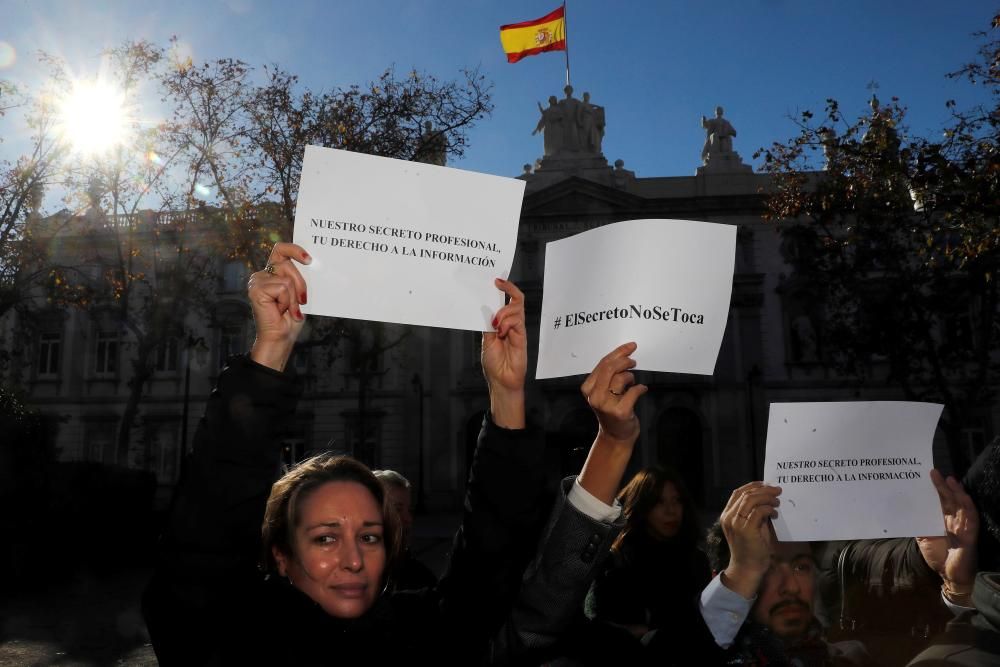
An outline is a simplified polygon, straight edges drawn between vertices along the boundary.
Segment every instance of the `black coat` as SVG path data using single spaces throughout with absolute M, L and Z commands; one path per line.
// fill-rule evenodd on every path
M 643 625 L 653 628 L 674 626 L 698 614 L 698 597 L 712 577 L 707 557 L 693 544 L 687 545 L 673 541 L 657 542 L 642 531 L 633 531 L 624 540 L 620 549 L 612 553 L 604 571 L 595 580 L 587 597 L 586 610 L 589 618 L 621 625 Z
M 409 549 L 405 549 L 401 555 L 392 575 L 393 586 L 395 590 L 418 590 L 435 586 L 438 580 L 434 573 L 424 563 L 417 559 Z
M 904 665 L 927 645 L 932 637 L 942 631 L 953 615 L 941 599 L 941 579 L 925 562 L 913 537 L 857 541 L 833 544 L 821 558 L 821 588 L 825 611 L 830 627 L 827 635 L 836 640 L 859 640 L 865 645 L 876 664 L 888 667 Z
M 143 600 L 143 609 L 156 653 L 162 665 L 243 664 L 319 665 L 396 664 L 428 657 L 436 664 L 477 664 L 490 639 L 508 618 L 524 568 L 531 558 L 550 503 L 544 489 L 543 448 L 532 432 L 504 430 L 485 420 L 472 467 L 462 525 L 456 536 L 449 569 L 436 587 L 417 592 L 404 591 L 385 595 L 363 617 L 347 621 L 330 617 L 308 597 L 278 577 L 266 579 L 257 571 L 261 521 L 270 487 L 280 474 L 281 434 L 291 420 L 300 389 L 290 377 L 239 357 L 230 360 L 208 402 L 160 544 L 158 563 Z
M 910 663 L 910 667 L 991 667 L 1000 666 L 1000 573 L 978 573 L 973 590 L 973 602 L 977 611 L 963 614 L 948 624 L 945 633 L 934 640 L 933 644 Z

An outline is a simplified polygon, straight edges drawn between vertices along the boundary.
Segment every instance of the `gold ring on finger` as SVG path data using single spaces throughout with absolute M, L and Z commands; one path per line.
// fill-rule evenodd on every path
M 623 396 L 625 392 L 617 392 L 613 389 L 609 387 L 609 392 L 614 395 L 617 396 Z
M 268 273 L 273 275 L 276 274 L 276 270 L 274 265 L 270 263 L 267 263 L 263 270 Z

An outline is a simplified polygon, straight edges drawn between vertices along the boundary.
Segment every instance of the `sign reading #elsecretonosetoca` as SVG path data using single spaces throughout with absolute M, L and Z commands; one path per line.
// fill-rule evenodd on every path
M 450 168 L 312 146 L 306 147 L 294 226 L 294 242 L 304 247 L 313 257 L 312 265 L 300 267 L 309 292 L 305 313 L 368 320 L 482 331 L 490 330 L 493 314 L 504 304 L 504 298 L 494 285 L 494 278 L 508 276 L 515 251 L 518 222 L 525 182 Z
M 713 373 L 726 325 L 732 289 L 737 228 L 732 225 L 668 219 L 649 219 L 614 223 L 547 244 L 546 250 L 537 379 L 588 373 L 605 354 L 624 342 L 635 341 L 639 347 L 634 355 L 638 369 L 709 375 Z

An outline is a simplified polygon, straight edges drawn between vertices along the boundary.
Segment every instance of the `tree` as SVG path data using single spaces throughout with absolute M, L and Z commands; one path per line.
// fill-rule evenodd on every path
M 30 286 L 41 275 L 23 270 L 26 266 L 39 266 L 38 260 L 41 250 L 31 235 L 27 223 L 30 215 L 38 213 L 46 190 L 57 176 L 59 163 L 64 152 L 56 139 L 54 130 L 55 116 L 51 102 L 43 97 L 33 100 L 17 95 L 16 90 L 0 81 L 0 117 L 9 109 L 20 107 L 30 109 L 26 119 L 31 133 L 28 152 L 12 163 L 5 161 L 0 162 L 0 318 L 28 297 Z
M 174 62 L 158 78 L 173 112 L 171 120 L 164 126 L 166 141 L 200 183 L 209 183 L 217 194 L 215 198 L 188 193 L 189 201 L 218 204 L 233 221 L 234 242 L 239 254 L 259 266 L 276 239 L 290 239 L 305 145 L 316 145 L 400 159 L 421 160 L 430 148 L 421 128 L 429 120 L 446 141 L 448 154 L 460 158 L 468 144 L 467 131 L 491 112 L 490 85 L 478 71 L 462 71 L 462 81 L 440 81 L 435 77 L 414 71 L 399 79 L 392 68 L 365 86 L 354 85 L 319 93 L 300 86 L 297 76 L 276 67 L 263 67 L 264 83 L 252 86 L 253 68 L 237 59 L 221 59 L 196 65 Z
M 300 88 L 296 77 L 276 67 L 264 68 L 265 80 L 257 86 L 254 68 L 237 59 L 222 59 L 198 64 L 176 57 L 176 49 L 131 41 L 105 54 L 109 70 L 124 95 L 128 108 L 137 111 L 141 92 L 155 91 L 167 107 L 166 120 L 152 127 L 133 121 L 131 140 L 94 159 L 63 153 L 52 165 L 78 202 L 72 212 L 48 217 L 35 226 L 43 242 L 52 239 L 56 225 L 73 225 L 80 242 L 70 263 L 55 256 L 12 262 L 21 277 L 30 275 L 36 294 L 41 286 L 49 304 L 72 305 L 88 310 L 97 325 L 110 312 L 125 334 L 120 345 L 130 361 L 129 395 L 117 439 L 117 462 L 127 463 L 131 433 L 138 420 L 144 390 L 166 350 L 176 350 L 176 341 L 194 338 L 184 314 L 210 316 L 215 299 L 216 271 L 223 262 L 236 260 L 259 269 L 275 240 L 290 239 L 303 152 L 309 143 L 407 159 L 419 159 L 426 150 L 421 123 L 432 120 L 454 156 L 463 154 L 468 129 L 491 111 L 488 83 L 477 72 L 466 73 L 463 82 L 445 82 L 414 72 L 399 80 L 390 69 L 374 83 L 319 93 Z M 313 326 L 308 346 L 348 347 L 358 370 L 360 421 L 364 428 L 373 366 L 407 335 L 389 336 L 381 326 L 326 320 Z M 68 69 L 58 59 L 46 57 L 52 68 L 51 86 L 66 89 L 70 84 Z
M 428 150 L 422 124 L 429 120 L 445 138 L 450 156 L 461 157 L 467 144 L 467 130 L 491 112 L 490 86 L 478 71 L 464 71 L 461 82 L 445 81 L 413 71 L 400 80 L 391 68 L 366 86 L 349 86 L 320 94 L 300 87 L 296 76 L 276 67 L 264 68 L 266 81 L 257 87 L 247 85 L 251 70 L 243 61 L 223 59 L 201 65 L 174 67 L 162 79 L 175 110 L 167 137 L 179 153 L 187 156 L 190 173 L 204 174 L 219 194 L 219 204 L 232 221 L 232 254 L 259 268 L 276 240 L 291 239 L 305 145 L 317 145 L 407 160 L 423 159 Z M 327 361 L 345 358 L 357 383 L 356 450 L 351 453 L 374 465 L 376 454 L 368 446 L 371 423 L 371 391 L 383 368 L 384 356 L 407 338 L 408 328 L 396 333 L 380 323 L 325 318 L 311 324 L 309 337 L 299 343 L 298 348 L 328 348 Z
M 909 399 L 942 402 L 945 408 L 942 422 L 954 468 L 961 473 L 970 462 L 961 436 L 972 415 L 986 407 L 1000 379 L 996 359 L 1000 346 L 997 271 L 1000 266 L 1000 160 L 997 130 L 1000 114 L 997 103 L 1000 42 L 994 39 L 982 47 L 982 60 L 954 73 L 988 87 L 995 105 L 958 112 L 953 101 L 946 103 L 954 114 L 941 142 L 913 135 L 905 127 L 905 110 L 896 99 L 884 106 L 873 96 L 870 113 L 848 123 L 835 100 L 829 100 L 824 117 L 817 121 L 809 111 L 801 115 L 799 136 L 762 150 L 765 171 L 774 177 L 766 217 L 779 224 L 786 258 L 792 263 L 794 290 L 811 296 L 822 311 L 818 343 L 821 361 L 864 382 L 875 379 L 899 386 Z M 820 151 L 825 155 L 825 168 L 815 170 Z
M 297 92 L 297 77 L 279 69 L 268 69 L 268 83 L 255 89 L 247 104 L 246 138 L 267 197 L 278 195 L 278 228 L 261 225 L 260 231 L 290 239 L 305 146 L 310 144 L 406 160 L 420 160 L 428 157 L 429 147 L 422 128 L 428 120 L 444 136 L 449 156 L 461 157 L 467 144 L 467 130 L 491 111 L 490 86 L 478 71 L 464 71 L 462 80 L 442 82 L 432 76 L 412 71 L 402 80 L 389 68 L 376 81 L 317 95 L 308 90 Z M 339 350 L 357 383 L 357 411 L 352 454 L 370 465 L 378 466 L 377 453 L 369 445 L 373 421 L 371 394 L 378 377 L 384 373 L 385 355 L 402 343 L 410 333 L 408 328 L 397 329 L 380 323 L 326 317 L 310 327 L 310 336 L 300 347 L 324 346 Z M 274 239 L 265 235 L 258 247 L 265 252 Z
M 161 127 L 142 124 L 133 112 L 129 140 L 98 156 L 67 155 L 61 166 L 62 175 L 80 201 L 76 213 L 53 216 L 35 225 L 36 237 L 49 241 L 56 235 L 53 226 L 71 225 L 72 244 L 64 245 L 42 264 L 52 275 L 44 286 L 50 304 L 75 306 L 87 310 L 97 332 L 94 359 L 99 371 L 116 377 L 121 361 L 129 363 L 128 395 L 117 435 L 115 461 L 121 465 L 128 465 L 132 431 L 137 422 L 144 392 L 159 363 L 176 363 L 182 342 L 191 335 L 192 325 L 187 316 L 206 316 L 213 300 L 218 257 L 228 245 L 224 230 L 214 230 L 215 211 L 172 211 L 180 192 L 190 191 L 200 174 L 179 169 L 176 155 L 169 155 Z M 129 43 L 105 53 L 109 73 L 123 94 L 126 110 L 138 109 L 140 91 L 149 85 L 164 62 L 162 50 L 146 42 Z M 50 58 L 55 85 L 69 85 L 64 63 Z

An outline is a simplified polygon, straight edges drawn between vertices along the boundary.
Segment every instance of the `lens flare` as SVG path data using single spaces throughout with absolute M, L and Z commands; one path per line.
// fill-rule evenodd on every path
M 0 40 L 0 69 L 8 68 L 14 65 L 16 61 L 16 51 L 13 45 L 7 42 Z
M 71 93 L 60 102 L 59 127 L 62 137 L 71 144 L 76 151 L 88 155 L 102 153 L 116 146 L 124 141 L 128 125 L 123 94 L 112 86 L 99 81 L 79 81 L 74 84 Z

